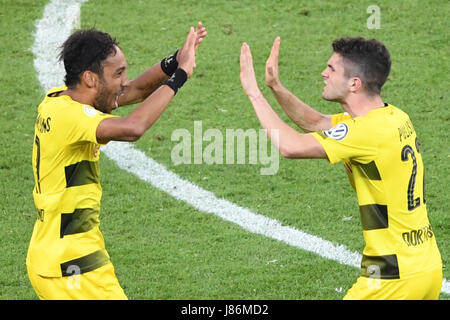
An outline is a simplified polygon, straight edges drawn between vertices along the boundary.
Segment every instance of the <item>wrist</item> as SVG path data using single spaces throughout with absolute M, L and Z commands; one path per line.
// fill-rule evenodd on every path
M 249 93 L 247 93 L 248 98 L 252 101 L 255 101 L 259 99 L 264 96 L 263 95 L 262 92 L 259 90 Z
M 268 85 L 269 88 L 274 92 L 276 92 L 282 90 L 283 86 L 280 81 L 277 81 L 273 82 L 269 84 Z
M 184 84 L 188 78 L 187 73 L 181 68 L 177 68 L 170 78 L 165 82 L 165 85 L 169 86 L 174 92 L 175 95 Z
M 179 50 L 176 51 L 176 52 L 169 56 L 163 59 L 162 59 L 160 64 L 162 69 L 164 73 L 170 77 L 172 76 L 177 69 L 178 67 L 178 62 L 176 58 L 177 54 Z

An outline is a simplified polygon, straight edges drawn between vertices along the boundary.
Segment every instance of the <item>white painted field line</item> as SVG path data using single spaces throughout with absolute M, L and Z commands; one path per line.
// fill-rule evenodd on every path
M 253 233 L 260 234 L 317 254 L 325 258 L 353 267 L 359 267 L 361 259 L 360 253 L 350 251 L 340 244 L 336 246 L 330 242 L 321 238 L 287 226 L 282 226 L 278 221 L 261 215 L 223 199 L 219 199 L 212 193 L 203 189 L 180 177 L 135 148 L 131 143 L 112 142 L 101 149 L 109 158 L 116 162 L 119 167 L 134 174 L 142 180 L 148 182 L 177 199 L 188 203 L 200 211 L 216 215 L 225 220 L 232 222 Z M 36 58 L 34 62 L 41 85 L 47 90 L 54 86 L 61 85 L 64 75 L 64 71 L 62 67 L 57 61 L 56 57 L 59 47 L 79 21 L 81 5 L 89 0 L 53 0 L 44 8 L 44 17 L 36 23 L 35 42 L 32 49 Z M 442 292 L 450 295 L 450 281 L 443 279 Z
M 80 20 L 80 9 L 82 4 L 89 0 L 54 0 L 45 6 L 43 17 L 36 24 L 36 30 L 34 35 L 35 41 L 32 47 L 32 51 L 35 57 L 34 64 L 41 86 L 47 91 L 52 88 L 61 85 L 65 74 L 64 67 L 62 63 L 58 61 L 59 48 L 71 33 L 74 28 L 79 28 Z
M 291 227 L 281 225 L 278 221 L 253 212 L 226 200 L 217 198 L 212 192 L 207 191 L 180 177 L 152 159 L 147 157 L 144 152 L 135 149 L 131 143 L 111 142 L 101 150 L 110 158 L 115 161 L 120 168 L 132 173 L 141 179 L 150 183 L 155 187 L 162 190 L 177 199 L 188 203 L 200 211 L 216 215 L 227 221 L 232 222 L 253 233 L 260 234 L 317 254 L 321 256 L 349 266 L 360 267 L 361 255 L 356 252 L 351 252 L 341 245 L 335 245 L 330 242 Z

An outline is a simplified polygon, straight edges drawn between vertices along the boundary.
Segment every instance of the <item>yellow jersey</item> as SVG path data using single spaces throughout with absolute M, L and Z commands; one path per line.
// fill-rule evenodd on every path
M 57 95 L 67 87 L 58 87 L 50 90 L 38 108 L 38 113 L 35 124 L 35 132 L 32 159 L 32 163 L 35 181 L 33 196 L 38 218 L 34 226 L 27 255 L 27 266 L 41 276 L 56 277 L 83 273 L 102 266 L 109 262 L 109 256 L 105 249 L 104 239 L 99 229 L 100 202 L 102 194 L 100 182 L 99 159 L 100 152 L 96 137 L 96 131 L 100 121 L 113 116 L 101 112 L 88 105 L 84 105 L 73 100 L 68 95 Z
M 415 130 L 408 115 L 393 105 L 387 104 L 383 107 L 374 109 L 364 116 L 352 118 L 346 114 L 332 115 L 332 129 L 311 133 L 323 147 L 331 164 L 343 161 L 351 184 L 356 191 L 359 207 L 365 245 L 361 267 L 363 276 L 384 279 L 406 279 L 422 272 L 442 267 L 441 257 L 432 228 L 427 215 L 423 162 Z

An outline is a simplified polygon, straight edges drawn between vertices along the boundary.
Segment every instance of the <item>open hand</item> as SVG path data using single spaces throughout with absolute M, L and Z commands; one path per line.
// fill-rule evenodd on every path
M 195 30 L 197 35 L 195 45 L 195 49 L 196 51 L 198 47 L 202 41 L 203 41 L 207 34 L 206 28 L 203 25 L 201 21 L 199 21 L 196 29 Z
M 241 84 L 245 93 L 250 97 L 259 95 L 260 93 L 257 83 L 253 66 L 253 62 L 251 52 L 248 44 L 244 42 L 241 47 L 240 62 L 241 69 L 240 76 Z
M 273 46 L 271 50 L 270 56 L 268 58 L 266 62 L 266 68 L 265 77 L 266 85 L 270 87 L 274 87 L 280 83 L 279 74 L 278 60 L 280 45 L 280 37 L 277 37 L 274 41 Z
M 193 70 L 196 66 L 195 59 L 195 50 L 197 38 L 197 33 L 192 26 L 183 46 L 179 51 L 177 55 L 178 67 L 182 69 L 187 73 L 188 77 L 191 77 Z

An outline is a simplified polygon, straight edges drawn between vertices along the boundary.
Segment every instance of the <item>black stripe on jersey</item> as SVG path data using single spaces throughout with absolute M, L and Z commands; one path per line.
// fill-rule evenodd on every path
M 378 169 L 376 163 L 372 161 L 366 164 L 363 164 L 358 162 L 352 161 L 352 163 L 360 168 L 362 172 L 361 176 L 371 180 L 381 180 L 381 177 Z
M 373 256 L 363 255 L 362 262 L 361 261 L 362 276 L 377 279 L 400 279 L 397 257 L 394 253 L 393 255 Z
M 90 161 L 85 160 L 65 167 L 66 187 L 80 186 L 93 183 L 99 183 L 100 179 L 99 178 L 99 169 L 97 160 L 94 162 Z
M 359 206 L 361 218 L 361 222 L 363 230 L 368 230 L 381 229 L 388 228 L 388 211 L 386 205 L 372 204 L 367 205 L 363 205 Z
M 67 235 L 79 233 L 86 232 L 90 230 L 99 224 L 99 209 L 87 208 L 83 208 L 81 209 L 77 209 L 72 213 L 61 213 L 60 239 Z
M 109 258 L 103 250 L 99 250 L 92 253 L 82 257 L 62 263 L 60 266 L 61 268 L 62 276 L 72 276 L 77 275 L 91 271 L 103 266 L 109 262 Z

